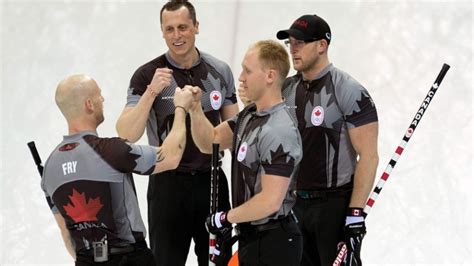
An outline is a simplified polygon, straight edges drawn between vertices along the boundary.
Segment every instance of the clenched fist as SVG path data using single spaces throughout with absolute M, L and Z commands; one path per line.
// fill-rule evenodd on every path
M 168 68 L 157 68 L 151 82 L 148 86 L 147 88 L 149 89 L 156 95 L 160 94 L 163 90 L 164 88 L 169 87 L 171 83 L 173 70 Z
M 176 88 L 175 93 L 173 99 L 175 107 L 180 107 L 184 108 L 187 113 L 191 107 L 193 103 L 193 94 L 190 88 L 188 88 L 192 86 L 186 86 L 182 89 L 178 87 Z

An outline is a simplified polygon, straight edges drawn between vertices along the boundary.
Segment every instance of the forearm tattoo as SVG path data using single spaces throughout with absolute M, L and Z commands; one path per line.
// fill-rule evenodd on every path
M 162 161 L 166 158 L 165 157 L 164 155 L 161 147 L 158 147 L 157 150 L 157 156 L 156 161 L 157 163 Z

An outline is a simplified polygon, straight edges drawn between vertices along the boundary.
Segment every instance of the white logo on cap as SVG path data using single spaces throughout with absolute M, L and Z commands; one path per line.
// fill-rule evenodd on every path
M 321 125 L 324 119 L 324 109 L 320 106 L 315 106 L 311 114 L 311 121 L 314 126 L 318 126 Z
M 248 148 L 248 146 L 246 142 L 245 142 L 243 143 L 242 143 L 240 147 L 238 152 L 237 159 L 240 163 L 241 162 L 245 159 Z
M 326 34 L 327 39 L 331 40 L 329 39 L 331 39 L 331 35 L 328 31 Z
M 214 110 L 218 110 L 221 106 L 222 102 L 222 96 L 220 92 L 220 91 L 215 90 L 210 93 L 210 99 L 211 105 Z

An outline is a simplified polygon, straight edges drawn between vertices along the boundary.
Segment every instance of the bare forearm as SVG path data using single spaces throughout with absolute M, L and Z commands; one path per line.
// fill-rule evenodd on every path
M 194 142 L 201 152 L 209 154 L 212 153 L 212 142 L 213 144 L 215 134 L 213 125 L 212 125 L 204 114 L 200 106 L 190 112 L 191 118 L 191 131 Z
M 167 150 L 167 155 L 173 156 L 177 156 L 181 157 L 184 151 L 186 143 L 186 127 L 185 122 L 186 118 L 186 114 L 184 110 L 180 108 L 176 108 L 174 117 L 173 126 L 167 137 L 164 141 L 162 147 L 162 148 Z
M 354 176 L 354 186 L 351 198 L 350 207 L 357 207 L 364 208 L 374 183 L 376 171 L 378 163 L 378 156 L 375 155 L 370 157 L 361 157 L 357 163 Z
M 69 234 L 68 235 L 67 237 L 63 235 L 63 240 L 66 248 L 68 252 L 75 261 L 76 257 L 75 249 Z
M 349 207 L 357 207 L 364 208 L 373 185 L 378 163 L 377 141 L 378 135 L 378 122 L 373 122 L 359 127 L 353 128 L 349 130 L 349 135 L 354 148 L 358 155 L 359 159 L 355 166 L 354 181 L 354 186 Z
M 153 104 L 156 95 L 147 89 L 140 99 L 136 106 L 131 108 L 127 108 L 123 111 L 116 124 L 116 129 L 119 137 L 126 139 L 131 142 L 137 142 L 143 134 L 145 129 L 150 110 Z
M 241 205 L 233 209 L 231 209 L 227 215 L 229 222 L 234 223 L 239 223 L 253 221 L 265 218 L 277 211 L 281 203 L 277 204 L 266 199 L 261 193 L 257 194 L 248 201 Z M 274 207 L 277 206 L 277 208 Z
M 157 151 L 157 163 L 155 168 L 154 173 L 157 173 L 177 168 L 182 157 L 186 143 L 186 127 L 185 123 L 186 115 L 185 111 L 178 107 L 175 111 L 173 126 L 171 130 L 161 146 Z
M 288 190 L 290 178 L 266 174 L 262 176 L 262 190 L 246 202 L 234 209 L 230 210 L 227 217 L 230 222 L 234 223 L 238 223 L 258 220 L 266 217 L 278 211 L 283 201 Z
M 72 241 L 70 233 L 66 226 L 64 218 L 58 213 L 54 215 L 57 224 L 58 224 L 61 234 L 63 241 L 68 252 L 74 260 L 76 259 L 76 255 L 74 245 Z

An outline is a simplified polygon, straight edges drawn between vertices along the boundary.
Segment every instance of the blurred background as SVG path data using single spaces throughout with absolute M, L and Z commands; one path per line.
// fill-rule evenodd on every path
M 472 143 L 473 5 L 472 1 L 264 1 L 193 1 L 201 27 L 196 44 L 198 48 L 219 58 L 231 65 L 236 81 L 241 70 L 240 63 L 249 45 L 261 39 L 275 39 L 276 31 L 288 28 L 295 19 L 304 14 L 317 14 L 329 22 L 333 37 L 329 50 L 330 61 L 337 67 L 349 73 L 366 87 L 376 103 L 380 122 L 379 143 L 380 163 L 376 178 L 378 180 L 443 64 L 448 63 L 451 67 L 367 220 L 368 233 L 364 240 L 362 256 L 365 265 L 473 265 L 472 165 L 473 161 Z M 67 126 L 54 101 L 55 87 L 60 80 L 71 73 L 86 73 L 97 81 L 105 98 L 105 121 L 98 129 L 100 136 L 116 136 L 115 123 L 125 104 L 129 79 L 137 67 L 167 51 L 159 25 L 159 12 L 165 1 L 79 1 L 2 1 L 0 6 L 1 22 L 0 55 L 1 59 L 0 184 L 0 265 L 74 265 L 63 245 L 58 228 L 44 198 L 37 172 L 26 143 L 34 139 L 44 162 L 49 154 L 67 132 Z M 148 176 L 135 176 L 142 217 L 147 222 L 146 192 Z M 191 248 L 187 265 L 198 265 Z M 224 169 L 230 177 L 227 153 Z M 146 144 L 146 136 L 139 142 Z

